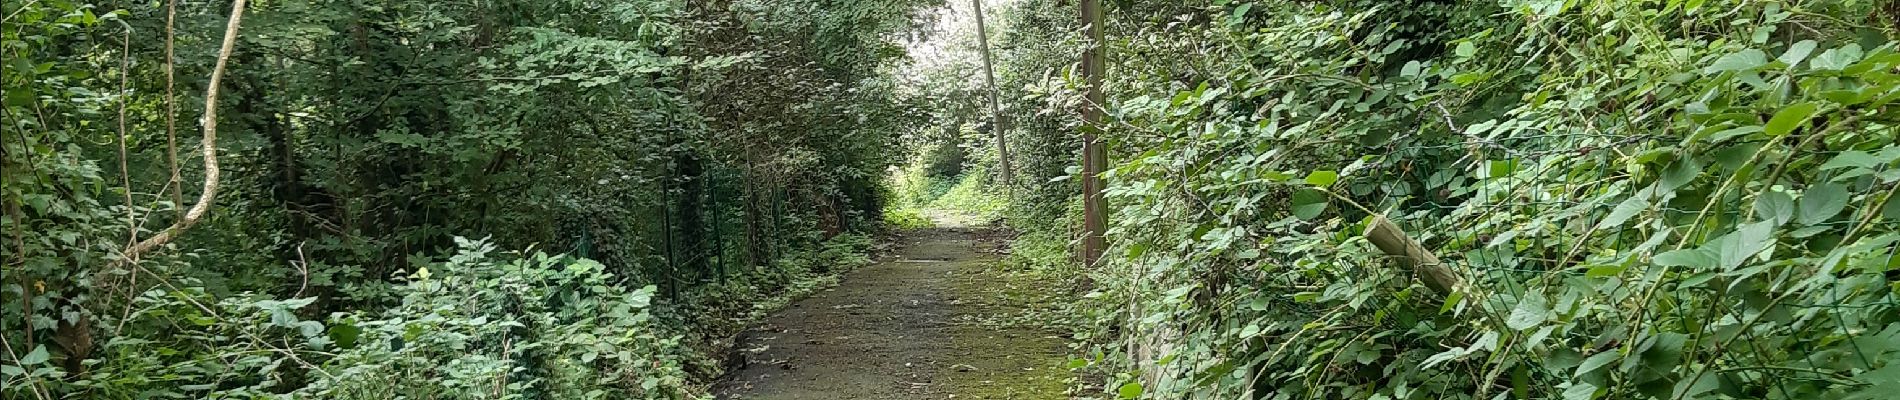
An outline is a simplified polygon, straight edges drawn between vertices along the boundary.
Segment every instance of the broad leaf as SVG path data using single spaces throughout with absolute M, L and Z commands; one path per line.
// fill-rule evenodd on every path
M 1704 69 L 1704 74 L 1713 74 L 1722 72 L 1748 70 L 1760 67 L 1767 63 L 1767 57 L 1765 53 L 1756 49 L 1746 49 L 1739 52 L 1728 54 L 1721 57 Z
M 1804 225 L 1812 225 L 1820 223 L 1832 218 L 1846 207 L 1849 195 L 1845 187 L 1839 184 L 1827 183 L 1811 187 L 1800 197 L 1798 221 Z
M 1816 47 L 1817 43 L 1812 40 L 1802 40 L 1790 46 L 1790 48 L 1777 59 L 1786 64 L 1795 65 L 1806 59 Z
M 1520 331 L 1529 329 L 1547 321 L 1549 311 L 1542 297 L 1530 296 L 1519 301 L 1517 305 L 1507 318 L 1506 325 L 1511 328 Z
M 1817 104 L 1810 102 L 1804 102 L 1788 106 L 1777 112 L 1767 123 L 1764 127 L 1764 132 L 1773 137 L 1778 137 L 1788 134 L 1810 119 L 1819 108 Z
M 1793 197 L 1780 191 L 1766 191 L 1756 196 L 1754 207 L 1754 211 L 1757 217 L 1766 220 L 1772 221 L 1777 225 L 1785 223 L 1792 219 L 1795 211 L 1795 205 Z
M 1337 172 L 1329 170 L 1315 170 L 1310 173 L 1304 179 L 1306 183 L 1316 186 L 1328 186 L 1337 181 L 1339 176 Z
M 1698 269 L 1715 267 L 1720 260 L 1715 255 L 1705 249 L 1681 249 L 1669 251 L 1655 256 L 1653 260 L 1657 265 L 1670 266 L 1688 267 Z
M 1318 217 L 1326 210 L 1329 199 L 1325 194 L 1317 190 L 1311 189 L 1303 189 L 1296 192 L 1292 195 L 1292 200 L 1291 211 L 1295 217 L 1306 220 L 1310 220 Z

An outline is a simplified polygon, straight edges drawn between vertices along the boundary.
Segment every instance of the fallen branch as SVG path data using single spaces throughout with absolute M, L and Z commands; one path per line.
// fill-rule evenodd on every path
M 1433 253 L 1408 236 L 1393 223 L 1382 215 L 1375 215 L 1373 220 L 1365 230 L 1364 237 L 1382 251 L 1410 266 L 1426 286 L 1442 294 L 1449 294 L 1464 287 L 1463 279 L 1443 264 Z

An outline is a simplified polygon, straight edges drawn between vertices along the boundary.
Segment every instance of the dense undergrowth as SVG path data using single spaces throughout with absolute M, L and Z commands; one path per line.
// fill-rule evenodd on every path
M 835 274 L 860 262 L 889 199 L 880 175 L 906 155 L 887 151 L 918 117 L 917 99 L 898 91 L 894 71 L 905 59 L 899 42 L 923 20 L 928 0 L 356 2 L 295 1 L 217 2 L 40 0 L 0 2 L 4 124 L 0 122 L 0 243 L 1 398 L 102 398 L 695 398 L 723 368 L 720 356 L 737 330 L 793 297 L 833 282 Z M 176 237 L 140 253 L 133 244 L 172 234 Z M 200 119 L 215 110 L 216 134 Z M 208 77 L 225 64 L 221 82 Z
M 1090 370 L 1112 374 L 1105 395 L 1150 398 L 1562 399 L 1885 398 L 1900 385 L 1900 311 L 1894 303 L 1900 154 L 1900 53 L 1894 48 L 1900 4 L 1890 1 L 1274 1 L 1108 2 L 1108 102 L 1110 255 L 1103 264 L 1076 270 L 1069 246 L 1078 226 L 1074 166 L 1080 79 L 1069 69 L 1081 49 L 1072 3 L 1028 0 L 998 8 L 1000 32 L 992 34 L 1020 180 L 1008 222 L 1022 232 L 1016 258 L 1030 264 L 1075 271 L 1097 316 Z M 1463 280 L 1448 292 L 1435 291 L 1361 236 L 1376 213 L 1391 219 Z M 971 120 L 983 114 L 965 112 L 939 121 Z M 978 153 L 971 164 L 987 165 L 995 155 Z
M 224 27 L 226 3 L 4 2 L 0 198 L 5 280 L 0 286 L 0 373 L 6 398 L 692 398 L 721 367 L 712 355 L 746 322 L 854 263 L 879 225 L 926 227 L 925 209 L 952 209 L 1014 229 L 1009 268 L 1039 274 L 1045 290 L 1074 293 L 1061 324 L 1086 344 L 1073 366 L 1103 379 L 1084 394 L 1157 399 L 1874 399 L 1900 389 L 1900 199 L 1900 3 L 1892 0 L 1761 0 L 1109 1 L 1104 104 L 1086 104 L 1074 66 L 1083 47 L 1073 1 L 990 2 L 998 113 L 992 116 L 970 32 L 953 33 L 946 57 L 909 69 L 903 43 L 940 1 L 875 0 L 552 2 L 262 2 L 251 7 L 223 84 L 222 142 L 194 133 Z M 1098 129 L 1110 148 L 1108 256 L 1098 265 L 1077 265 L 1073 243 L 1081 222 L 1076 160 L 1080 129 Z M 1385 218 L 1454 278 L 1431 281 L 1365 237 Z M 202 190 L 211 215 L 190 229 L 172 228 Z M 1000 129 L 1011 148 L 1014 182 L 999 182 L 1003 163 L 989 140 Z M 183 233 L 150 253 L 126 252 L 144 239 Z M 1090 106 L 1106 111 L 1102 126 L 1083 126 L 1077 114 Z

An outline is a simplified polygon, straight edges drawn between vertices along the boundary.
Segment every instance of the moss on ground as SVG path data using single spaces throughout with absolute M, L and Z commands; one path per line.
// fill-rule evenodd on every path
M 995 261 L 959 269 L 953 281 L 956 301 L 952 339 L 955 349 L 969 353 L 956 355 L 961 362 L 950 366 L 938 376 L 945 377 L 956 399 L 1064 399 L 1077 377 L 1067 368 L 1069 349 L 1067 335 L 1047 323 L 1059 319 L 1049 313 L 1060 312 L 1056 305 L 1061 298 L 1061 291 L 1049 291 L 1033 274 L 1003 271 Z

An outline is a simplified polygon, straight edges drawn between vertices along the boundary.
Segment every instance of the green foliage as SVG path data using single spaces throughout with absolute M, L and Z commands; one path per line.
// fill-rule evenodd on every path
M 928 168 L 927 164 L 918 163 L 900 170 L 893 175 L 896 203 L 904 207 L 885 212 L 911 213 L 922 220 L 918 210 L 938 210 L 962 213 L 981 221 L 991 221 L 999 218 L 1008 205 L 999 187 L 993 185 L 993 177 L 988 166 L 967 167 L 960 176 L 940 177 L 922 172 Z M 923 220 L 924 226 L 928 226 L 928 220 Z M 892 221 L 891 216 L 887 215 L 887 221 Z
M 462 250 L 444 262 L 424 265 L 393 289 L 402 302 L 386 310 L 336 313 L 322 320 L 304 320 L 317 298 L 274 300 L 242 295 L 217 300 L 215 311 L 197 308 L 211 296 L 154 290 L 135 300 L 139 312 L 127 316 L 126 324 L 172 326 L 151 339 L 123 338 L 105 346 L 115 356 L 76 385 L 99 397 L 250 398 L 254 397 L 319 398 L 687 398 L 693 393 L 684 367 L 698 356 L 682 346 L 680 332 L 653 317 L 655 286 L 627 290 L 603 265 L 591 260 L 542 254 L 496 254 L 491 242 L 459 240 Z
M 0 234 L 5 240 L 0 326 L 10 356 L 4 357 L 6 398 L 387 397 L 393 389 L 411 397 L 635 398 L 692 396 L 720 367 L 703 359 L 742 322 L 785 295 L 820 284 L 839 266 L 860 262 L 864 231 L 876 228 L 888 199 L 880 176 L 902 156 L 885 152 L 921 116 L 915 99 L 898 90 L 894 71 L 904 56 L 896 41 L 913 29 L 930 0 L 533 2 L 251 2 L 221 92 L 221 190 L 209 217 L 165 248 L 141 260 L 119 261 L 124 245 L 173 222 L 202 177 L 197 115 L 228 7 L 180 1 L 174 35 L 168 38 L 167 2 L 4 1 L 4 107 Z M 488 237 L 493 246 L 573 255 L 572 260 L 526 255 L 437 262 L 459 250 L 458 236 Z M 305 335 L 311 324 L 350 331 L 357 347 L 340 349 L 330 333 Z
M 1878 398 L 1895 384 L 1900 323 L 1895 314 L 1893 197 L 1900 125 L 1890 104 L 1900 96 L 1892 2 L 1734 1 L 1491 2 L 1218 1 L 1110 2 L 1108 94 L 1112 258 L 1089 274 L 1106 316 L 1092 335 L 1103 344 L 1089 357 L 1110 376 L 1104 395 L 1155 398 Z M 1080 83 L 1058 73 L 1002 85 L 1039 111 L 1014 138 L 1026 143 L 1023 165 L 1074 165 L 1072 130 Z M 1058 71 L 1072 61 L 1074 45 L 1072 3 L 1026 1 L 1003 12 L 1006 25 L 1033 36 L 1005 40 L 1004 71 Z M 1075 195 L 1063 173 L 1030 169 L 1032 191 L 1018 201 L 1019 251 L 1068 243 Z M 1374 212 L 1389 216 L 1470 284 L 1453 294 L 1433 293 L 1360 236 Z M 1037 152 L 1037 140 L 1049 140 L 1064 152 Z
M 462 251 L 434 269 L 422 268 L 411 274 L 412 280 L 396 289 L 403 297 L 399 306 L 374 314 L 333 316 L 327 333 L 341 350 L 324 363 L 324 373 L 292 396 L 375 399 L 396 398 L 687 398 L 691 392 L 685 365 L 696 360 L 681 344 L 681 334 L 655 321 L 651 313 L 657 286 L 629 290 L 601 264 L 590 260 L 535 254 L 494 261 L 492 244 L 481 241 L 462 242 Z
M 920 212 L 914 209 L 888 209 L 884 211 L 885 221 L 885 225 L 896 229 L 905 230 L 910 230 L 928 228 L 935 226 L 933 222 Z
M 959 211 L 971 215 L 981 222 L 997 219 L 1008 205 L 999 188 L 991 184 L 994 175 L 989 172 L 991 168 L 984 166 L 971 168 L 955 180 L 955 184 L 951 186 L 940 196 L 932 200 L 929 207 L 934 208 Z

